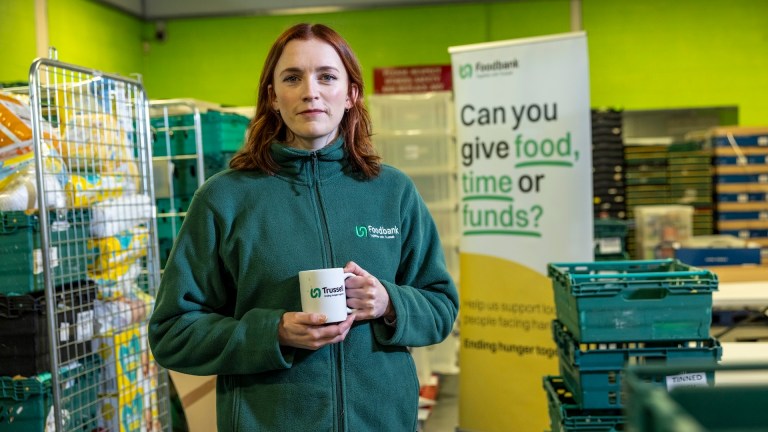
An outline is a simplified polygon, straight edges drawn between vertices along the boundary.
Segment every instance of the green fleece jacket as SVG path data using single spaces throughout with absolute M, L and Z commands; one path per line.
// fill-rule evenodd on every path
M 149 328 L 149 342 L 155 358 L 163 367 L 194 375 L 217 375 L 217 414 L 219 431 L 308 431 L 393 432 L 416 431 L 419 386 L 414 363 L 407 347 L 437 344 L 450 334 L 458 311 L 458 292 L 447 270 L 437 230 L 427 208 L 408 177 L 386 164 L 378 177 L 365 181 L 349 171 L 342 139 L 312 153 L 273 143 L 272 154 L 282 169 L 273 176 L 254 171 L 224 171 L 209 179 L 194 196 L 164 271 Z M 301 270 L 344 266 L 350 259 L 378 278 L 387 290 L 397 316 L 395 326 L 388 326 L 380 319 L 355 322 L 344 341 L 313 351 L 279 345 L 278 324 L 285 311 L 301 311 L 298 274 Z

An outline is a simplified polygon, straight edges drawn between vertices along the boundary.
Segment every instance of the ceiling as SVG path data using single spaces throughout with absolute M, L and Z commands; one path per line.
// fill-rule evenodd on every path
M 267 15 L 300 14 L 332 12 L 353 9 L 367 9 L 389 7 L 411 6 L 456 3 L 474 3 L 468 0 L 293 0 L 144 0 L 92 0 L 112 6 L 146 20 L 158 20 L 176 18 L 245 15 Z

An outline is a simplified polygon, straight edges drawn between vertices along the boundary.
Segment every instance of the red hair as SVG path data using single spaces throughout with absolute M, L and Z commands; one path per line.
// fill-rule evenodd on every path
M 280 35 L 272 46 L 265 61 L 259 83 L 255 117 L 250 121 L 245 145 L 230 161 L 230 168 L 243 170 L 254 169 L 273 175 L 280 169 L 271 156 L 270 147 L 273 141 L 286 142 L 290 137 L 290 132 L 279 115 L 271 107 L 269 87 L 273 82 L 276 66 L 287 44 L 294 39 L 303 40 L 318 39 L 332 46 L 339 56 L 347 72 L 350 87 L 356 84 L 359 96 L 353 101 L 353 105 L 344 115 L 339 126 L 339 130 L 344 139 L 344 145 L 348 155 L 349 162 L 354 171 L 369 179 L 378 175 L 380 171 L 380 158 L 376 153 L 370 138 L 372 133 L 370 117 L 363 102 L 363 82 L 360 64 L 348 44 L 336 31 L 322 24 L 311 24 L 302 23 L 293 26 Z

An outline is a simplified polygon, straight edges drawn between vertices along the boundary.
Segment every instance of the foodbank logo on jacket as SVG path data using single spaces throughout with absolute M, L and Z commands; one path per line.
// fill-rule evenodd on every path
M 355 227 L 355 233 L 357 237 L 362 238 L 389 239 L 393 239 L 400 235 L 399 228 L 396 226 L 389 227 L 366 225 L 359 225 Z

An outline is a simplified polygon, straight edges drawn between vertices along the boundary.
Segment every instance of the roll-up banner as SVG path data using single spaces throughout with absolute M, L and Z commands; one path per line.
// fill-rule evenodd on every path
M 460 286 L 460 368 L 459 429 L 463 431 L 518 432 L 549 430 L 548 401 L 542 385 L 544 375 L 558 375 L 558 356 L 550 325 L 555 316 L 552 286 L 545 267 L 551 262 L 593 261 L 593 235 L 591 135 L 587 42 L 585 32 L 572 33 L 448 48 L 452 59 L 459 164 L 461 249 Z

